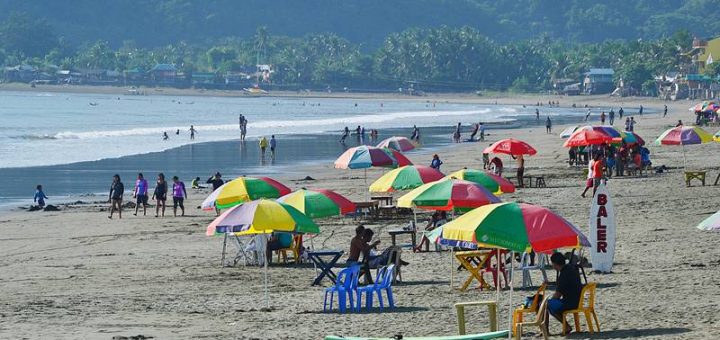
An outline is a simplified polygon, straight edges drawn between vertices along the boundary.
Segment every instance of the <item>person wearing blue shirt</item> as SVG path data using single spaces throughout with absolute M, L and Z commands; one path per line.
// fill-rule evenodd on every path
M 37 185 L 36 190 L 34 197 L 34 202 L 36 202 L 41 209 L 45 206 L 45 199 L 49 199 L 48 198 L 44 193 L 42 189 L 42 185 Z
M 436 154 L 434 154 L 431 162 L 430 167 L 438 170 L 439 172 L 440 168 L 440 166 L 444 163 L 438 158 L 440 157 Z
M 277 143 L 277 142 L 274 135 L 272 135 L 269 143 L 270 145 L 271 154 L 271 158 L 274 159 L 275 157 L 275 151 Z

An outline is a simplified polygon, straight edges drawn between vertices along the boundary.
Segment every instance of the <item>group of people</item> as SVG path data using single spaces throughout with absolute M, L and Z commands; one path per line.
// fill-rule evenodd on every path
M 475 137 L 479 134 L 479 141 L 485 141 L 485 124 L 482 122 L 473 124 L 473 129 L 469 138 L 468 141 L 472 142 L 475 141 Z M 455 128 L 452 139 L 456 143 L 460 143 L 462 135 L 462 123 L 458 122 Z M 414 125 L 413 132 L 417 129 Z M 418 139 L 419 137 L 419 131 L 418 133 Z
M 151 196 L 149 195 L 150 189 L 149 183 L 142 173 L 138 173 L 132 193 L 132 196 L 135 200 L 135 211 L 133 215 L 137 216 L 140 208 L 142 206 L 144 217 L 147 213 L 148 201 L 151 200 L 155 201 L 155 217 L 164 216 L 168 194 L 172 194 L 173 206 L 173 215 L 177 217 L 177 209 L 180 208 L 181 212 L 181 216 L 185 216 L 184 201 L 188 197 L 185 185 L 177 176 L 173 176 L 171 185 L 167 182 L 163 173 L 159 173 Z M 115 212 L 118 212 L 118 218 L 122 218 L 123 202 L 125 187 L 119 175 L 115 173 L 110 189 L 109 194 L 110 210 L 108 218 L 112 219 Z
M 616 176 L 622 176 L 632 171 L 638 171 L 641 175 L 643 170 L 652 166 L 649 149 L 638 144 L 628 144 L 623 141 L 619 146 L 611 144 L 605 145 L 593 146 L 586 148 L 570 148 L 570 164 L 582 162 L 584 157 L 590 156 L 591 159 L 587 162 L 588 166 L 588 174 L 585 189 L 581 195 L 583 198 L 589 189 L 593 187 L 593 196 L 601 181 L 612 177 L 614 172 Z
M 190 139 L 193 140 L 195 139 L 195 135 L 197 134 L 197 130 L 195 129 L 193 125 L 191 125 L 188 131 L 190 132 Z M 168 140 L 169 138 L 167 131 L 164 131 L 162 136 L 163 140 Z M 180 129 L 177 129 L 175 133 L 175 135 L 180 135 Z
M 265 158 L 266 150 L 269 146 L 270 148 L 271 155 L 271 159 L 275 159 L 276 152 L 277 142 L 275 135 L 272 135 L 270 140 L 269 140 L 264 136 L 261 137 L 259 141 L 259 145 L 261 153 L 261 158 L 263 159 Z
M 366 134 L 366 130 L 364 126 L 358 125 L 354 131 L 354 133 L 358 139 L 358 143 L 363 143 Z M 341 136 L 340 143 L 344 145 L 346 140 L 351 134 L 350 128 L 346 126 L 343 131 Z M 380 132 L 376 129 L 370 129 L 370 136 L 373 141 L 377 140 Z
M 248 121 L 246 117 L 244 115 L 240 114 L 239 117 L 239 127 L 241 135 L 241 141 L 245 141 L 246 136 L 247 132 L 247 127 Z
M 372 279 L 370 276 L 369 268 L 377 268 L 389 263 L 395 263 L 396 259 L 397 253 L 392 251 L 393 247 L 389 247 L 378 254 L 377 249 L 381 240 L 373 241 L 374 233 L 372 230 L 362 225 L 358 225 L 355 230 L 355 236 L 351 239 L 349 255 L 346 262 L 349 265 L 359 264 L 363 269 L 366 284 L 372 283 Z M 401 260 L 400 264 L 406 267 L 409 263 Z

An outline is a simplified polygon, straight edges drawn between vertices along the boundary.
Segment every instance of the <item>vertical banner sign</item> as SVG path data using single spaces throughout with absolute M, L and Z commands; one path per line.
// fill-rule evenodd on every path
M 608 274 L 612 270 L 615 248 L 615 236 L 616 228 L 614 208 L 610 196 L 609 192 L 605 184 L 601 183 L 598 187 L 593 199 L 589 219 L 590 230 L 589 237 L 591 245 L 591 259 L 593 270 Z

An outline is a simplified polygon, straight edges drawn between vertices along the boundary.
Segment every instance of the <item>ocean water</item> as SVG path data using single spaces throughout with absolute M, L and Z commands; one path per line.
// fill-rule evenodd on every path
M 295 171 L 300 164 L 331 161 L 348 147 L 376 141 L 350 138 L 346 147 L 338 143 L 340 132 L 346 125 L 352 129 L 358 125 L 381 130 L 380 139 L 396 134 L 408 135 L 413 124 L 423 128 L 424 147 L 435 148 L 448 143 L 453 125 L 461 121 L 469 132 L 471 123 L 480 121 L 511 126 L 521 121 L 534 121 L 534 107 L 438 103 L 417 101 L 296 98 L 262 98 L 158 96 L 118 96 L 95 94 L 79 94 L 15 92 L 0 92 L 0 198 L 0 206 L 31 204 L 35 184 L 43 184 L 50 203 L 103 194 L 107 188 L 114 173 L 122 174 L 126 187 L 132 188 L 136 173 L 142 171 L 152 180 L 159 171 L 169 176 L 178 175 L 188 183 L 197 175 L 204 179 L 216 171 L 221 171 L 227 177 Z M 261 159 L 257 145 L 258 136 L 278 135 L 278 155 L 274 161 Z M 543 108 L 541 113 L 560 119 L 582 115 L 579 109 Z M 247 142 L 239 143 L 238 114 L 243 114 L 249 121 Z M 190 124 L 198 131 L 194 141 L 189 139 Z M 163 141 L 162 132 L 167 132 L 170 138 Z

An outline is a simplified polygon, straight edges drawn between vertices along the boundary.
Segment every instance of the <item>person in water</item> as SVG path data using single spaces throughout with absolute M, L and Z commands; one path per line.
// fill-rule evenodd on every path
M 118 174 L 113 175 L 113 181 L 111 185 L 109 196 L 109 202 L 111 203 L 110 212 L 108 218 L 112 219 L 113 214 L 116 209 L 118 212 L 118 216 L 121 220 L 122 216 L 122 202 L 124 191 L 124 186 Z
M 265 155 L 266 148 L 267 148 L 269 143 L 266 137 L 263 136 L 260 140 L 259 142 L 259 146 L 261 151 L 261 158 L 264 159 Z
M 37 204 L 40 208 L 44 208 L 45 204 L 45 199 L 49 199 L 48 198 L 44 193 L 42 187 L 42 185 L 37 185 L 36 187 L 36 191 L 34 197 L 34 203 L 38 203 Z
M 345 141 L 350 134 L 349 128 L 346 126 L 344 129 L 343 134 L 340 141 L 341 144 L 345 144 Z
M 461 138 L 461 123 L 458 123 L 456 127 L 455 131 L 453 135 L 453 139 L 455 143 L 459 143 Z
M 474 124 L 474 127 L 469 139 L 470 141 L 474 141 L 474 139 L 477 134 L 479 130 L 479 124 Z
M 193 140 L 195 139 L 195 135 L 197 131 L 195 129 L 193 125 L 192 124 L 189 130 L 190 132 L 190 139 Z
M 184 210 L 184 201 L 187 197 L 186 187 L 183 182 L 179 180 L 178 176 L 173 176 L 173 212 L 174 216 L 177 216 L 177 207 L 179 206 L 181 210 L 181 216 L 184 216 L 185 211 Z
M 133 197 L 136 198 L 136 204 L 135 211 L 133 215 L 137 216 L 138 211 L 141 203 L 143 207 L 143 214 L 145 217 L 147 208 L 148 194 L 148 183 L 146 179 L 144 179 L 143 174 L 139 173 L 136 181 L 133 193 Z
M 168 140 L 169 138 L 168 134 L 166 133 L 168 132 L 163 132 L 163 140 Z
M 167 197 L 168 186 L 163 173 L 159 173 L 157 179 L 156 186 L 153 193 L 152 199 L 156 201 L 156 212 L 155 217 L 158 217 L 161 208 L 162 206 L 162 216 L 164 217 L 165 210 Z
M 272 135 L 270 140 L 269 143 L 271 154 L 271 159 L 275 159 L 275 152 L 277 144 L 277 141 L 274 135 Z

